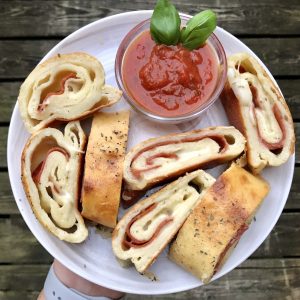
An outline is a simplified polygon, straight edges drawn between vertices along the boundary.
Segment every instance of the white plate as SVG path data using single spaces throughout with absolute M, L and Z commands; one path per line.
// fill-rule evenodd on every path
M 59 240 L 44 229 L 35 218 L 25 196 L 20 178 L 20 159 L 22 150 L 29 135 L 25 129 L 19 114 L 18 105 L 16 105 L 11 120 L 8 138 L 8 168 L 12 188 L 16 202 L 24 219 L 31 231 L 48 252 L 73 271 L 91 281 L 110 288 L 126 292 L 141 294 L 156 294 L 171 293 L 189 289 L 202 285 L 200 281 L 167 259 L 167 251 L 162 253 L 151 269 L 157 276 L 159 280 L 154 282 L 138 274 L 134 268 L 126 269 L 120 267 L 112 252 L 110 239 L 103 239 L 93 228 L 89 228 L 89 237 L 85 242 L 79 245 L 73 245 Z M 118 46 L 125 35 L 131 28 L 143 20 L 151 16 L 151 11 L 137 11 L 112 16 L 92 23 L 78 30 L 66 38 L 51 50 L 44 58 L 48 58 L 58 53 L 66 53 L 76 51 L 85 51 L 97 57 L 103 63 L 106 73 L 106 82 L 116 86 L 114 71 L 114 60 Z M 255 251 L 268 235 L 280 216 L 288 195 L 292 181 L 294 165 L 294 155 L 283 166 L 276 168 L 268 168 L 263 174 L 271 186 L 271 190 L 256 216 L 256 222 L 253 222 L 224 266 L 216 275 L 214 279 L 221 277 L 237 266 Z M 166 133 L 182 131 L 214 125 L 227 125 L 228 123 L 221 104 L 218 102 L 212 106 L 201 120 L 179 125 L 163 125 L 144 120 L 142 116 L 132 113 L 128 148 L 141 141 L 154 136 L 158 136 Z M 222 43 L 228 55 L 237 52 L 245 51 L 256 57 L 254 53 L 236 38 L 221 28 L 217 28 L 215 32 Z M 122 100 L 111 109 L 116 110 L 129 106 Z M 220 167 L 211 171 L 213 175 L 219 175 Z

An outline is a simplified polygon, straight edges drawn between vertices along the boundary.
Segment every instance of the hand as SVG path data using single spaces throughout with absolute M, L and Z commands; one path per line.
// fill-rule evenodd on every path
M 99 285 L 93 283 L 85 279 L 74 273 L 68 269 L 63 265 L 56 260 L 54 260 L 53 267 L 54 267 L 54 271 L 56 275 L 63 284 L 68 287 L 75 289 L 80 292 L 90 296 L 103 296 L 108 297 L 112 299 L 117 299 L 121 298 L 124 294 L 118 291 L 108 289 Z M 37 300 L 45 300 L 45 296 L 42 290 Z

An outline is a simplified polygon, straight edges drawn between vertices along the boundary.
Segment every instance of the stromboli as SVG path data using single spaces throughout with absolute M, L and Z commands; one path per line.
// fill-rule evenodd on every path
M 112 244 L 114 253 L 120 260 L 130 260 L 135 266 L 137 270 L 141 273 L 145 272 L 176 233 L 189 214 L 192 209 L 201 199 L 207 188 L 213 184 L 215 179 L 200 169 L 178 179 L 144 200 L 134 205 L 123 217 L 118 223 L 113 233 Z
M 77 207 L 77 203 L 79 196 L 79 183 L 81 167 L 81 162 L 86 141 L 86 137 L 78 121 L 68 123 L 65 128 L 64 133 L 54 128 L 47 128 L 39 131 L 31 136 L 26 144 L 22 154 L 22 164 L 21 169 L 23 186 L 34 213 L 39 222 L 49 231 L 60 239 L 74 243 L 82 242 L 87 237 L 88 233 L 87 229 Z
M 245 144 L 245 140 L 242 134 L 233 127 L 218 126 L 220 127 L 213 127 L 182 133 L 172 134 L 156 138 L 150 139 L 139 144 L 129 151 L 125 158 L 124 167 L 125 190 L 123 193 L 123 201 L 128 203 L 132 202 L 138 193 L 160 182 L 199 168 L 209 167 L 232 160 L 241 154 L 244 150 Z
M 248 226 L 269 190 L 269 184 L 261 178 L 253 175 L 235 164 L 232 164 L 215 182 L 211 187 L 209 187 L 202 198 L 195 207 L 179 231 L 177 236 L 170 248 L 169 257 L 175 262 L 199 278 L 205 283 L 209 282 L 211 278 L 226 260 Z
M 248 163 L 254 173 L 258 173 L 268 165 L 273 166 L 278 166 L 284 163 L 294 151 L 295 138 L 292 118 L 288 107 L 283 97 L 260 64 L 252 57 L 248 54 L 244 53 L 237 53 L 228 58 L 228 79 L 221 97 L 224 108 L 231 124 L 238 128 L 245 136 L 247 140 L 247 157 Z
M 78 120 L 89 115 L 103 107 L 111 106 L 120 99 L 122 92 L 116 88 L 105 84 L 105 76 L 102 64 L 94 57 L 86 53 L 76 52 L 78 53 L 60 54 L 51 58 L 40 64 L 32 71 L 21 86 L 18 99 L 21 116 L 28 131 L 32 133 L 42 128 L 46 127 L 55 120 L 64 121 Z

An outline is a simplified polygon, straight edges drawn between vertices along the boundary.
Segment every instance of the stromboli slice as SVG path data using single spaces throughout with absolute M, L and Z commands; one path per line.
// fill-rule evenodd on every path
M 85 158 L 84 176 L 82 186 L 82 195 L 81 199 L 82 205 L 82 215 L 86 218 L 103 225 L 114 228 L 116 224 L 119 207 L 122 182 L 123 165 L 127 140 L 129 120 L 129 111 L 121 111 L 123 112 L 108 113 L 100 112 L 94 115 Z
M 21 176 L 23 185 L 26 195 L 36 217 L 45 228 L 60 239 L 73 243 L 78 243 L 83 241 L 87 237 L 88 232 L 77 206 L 79 195 L 79 182 L 83 152 L 86 142 L 86 137 L 78 121 L 68 123 L 65 128 L 64 133 L 54 128 L 47 128 L 39 131 L 31 136 L 27 142 L 23 151 L 22 156 Z
M 221 97 L 224 108 L 231 124 L 238 128 L 245 136 L 247 140 L 247 157 L 248 163 L 254 173 L 258 173 L 268 165 L 273 166 L 278 166 L 284 163 L 294 151 L 295 139 L 293 123 L 289 109 L 283 97 L 271 79 L 259 63 L 247 53 L 237 53 L 228 58 L 228 73 L 227 82 Z
M 207 188 L 213 184 L 215 179 L 200 169 L 184 176 L 173 182 L 154 194 L 134 205 L 123 217 L 118 223 L 113 233 L 112 244 L 114 253 L 120 260 L 130 260 L 135 266 L 138 272 L 142 273 L 145 272 L 176 233 L 187 217 L 192 209 L 201 199 Z
M 269 185 L 262 179 L 253 175 L 237 165 L 233 164 L 230 168 L 226 170 L 206 192 L 202 199 L 195 207 L 181 228 L 175 240 L 171 246 L 169 255 L 172 260 L 200 279 L 205 283 L 209 282 L 211 278 L 226 260 L 248 226 L 269 190 Z
M 94 57 L 86 53 L 80 52 L 66 54 L 60 54 L 47 60 L 36 67 L 28 76 L 20 88 L 18 99 L 21 116 L 28 131 L 32 133 L 42 128 L 46 127 L 55 120 L 64 121 L 78 120 L 87 116 L 103 107 L 110 106 L 119 100 L 122 94 L 120 90 L 111 86 L 105 84 L 105 74 L 102 64 Z
M 245 140 L 242 134 L 233 127 L 218 126 L 182 133 L 172 134 L 156 138 L 150 139 L 139 144 L 129 151 L 125 158 L 124 167 L 125 190 L 123 194 L 124 203 L 133 201 L 138 192 L 146 189 L 160 182 L 183 174 L 186 172 L 201 168 L 209 167 L 229 161 L 237 157 L 244 151 L 245 145 Z

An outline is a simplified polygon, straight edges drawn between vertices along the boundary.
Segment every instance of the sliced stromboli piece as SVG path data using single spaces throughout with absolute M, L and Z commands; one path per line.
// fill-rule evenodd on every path
M 228 73 L 227 82 L 221 97 L 224 108 L 231 124 L 238 128 L 245 136 L 247 140 L 247 157 L 248 163 L 254 173 L 258 173 L 268 165 L 273 166 L 278 166 L 286 162 L 290 155 L 294 152 L 295 138 L 292 118 L 288 107 L 283 97 L 267 73 L 257 61 L 247 53 L 238 53 L 228 58 Z
M 113 233 L 112 242 L 113 251 L 117 258 L 124 260 L 130 260 L 135 266 L 138 272 L 144 273 L 174 236 L 198 201 L 200 201 L 207 188 L 213 184 L 215 179 L 208 174 L 201 170 L 199 170 L 180 178 L 149 197 L 134 205 L 123 217 L 118 223 Z
M 234 164 L 226 170 L 206 192 L 202 199 L 196 206 L 183 225 L 171 247 L 169 255 L 172 260 L 200 279 L 205 283 L 209 282 L 211 278 L 226 260 L 244 232 L 248 227 L 255 213 L 270 189 L 268 184 L 262 179 L 255 176 L 238 166 Z
M 55 120 L 63 121 L 78 120 L 89 115 L 103 107 L 110 106 L 119 100 L 122 94 L 120 90 L 105 84 L 105 74 L 102 64 L 94 57 L 85 53 L 78 52 L 67 54 L 59 54 L 38 65 L 29 75 L 21 86 L 18 99 L 21 116 L 28 131 L 32 133 L 42 128 L 46 127 Z
M 79 195 L 79 182 L 81 171 L 82 158 L 86 141 L 85 135 L 78 121 L 68 123 L 65 128 L 64 133 L 54 128 L 47 128 L 39 131 L 31 136 L 26 144 L 22 154 L 22 180 L 23 186 L 34 213 L 39 222 L 49 231 L 60 239 L 73 243 L 79 243 L 86 239 L 88 232 L 77 206 Z
M 119 207 L 122 182 L 123 172 L 123 165 L 126 147 L 129 122 L 129 111 L 122 111 L 124 112 L 108 113 L 102 112 L 95 114 L 93 121 L 88 143 L 85 160 L 85 168 L 82 189 L 82 195 L 81 199 L 82 205 L 82 215 L 86 218 L 103 225 L 114 228 L 116 223 Z
M 245 145 L 245 140 L 242 134 L 233 127 L 220 126 L 197 130 L 184 133 L 173 134 L 147 140 L 137 145 L 126 155 L 124 165 L 124 171 L 125 189 L 122 196 L 125 204 L 133 202 L 138 194 L 142 191 L 154 185 L 159 183 L 181 175 L 188 171 L 192 171 L 198 168 L 208 168 L 231 160 L 237 157 L 244 151 Z

